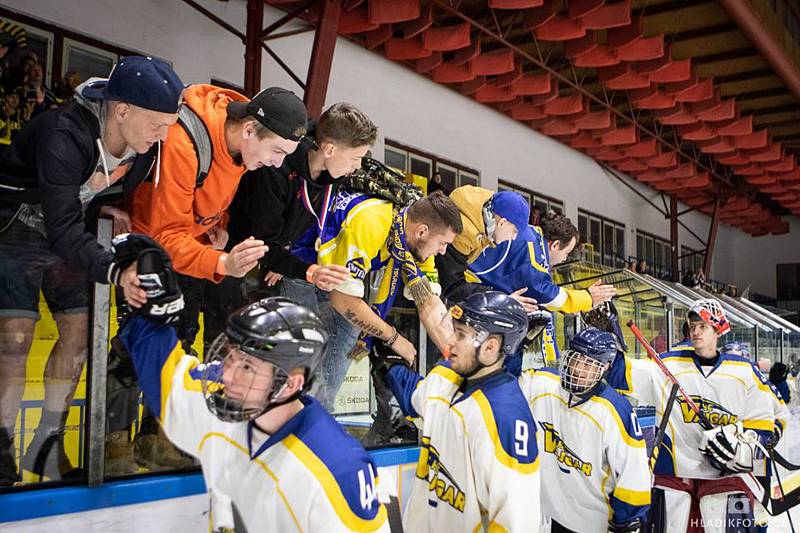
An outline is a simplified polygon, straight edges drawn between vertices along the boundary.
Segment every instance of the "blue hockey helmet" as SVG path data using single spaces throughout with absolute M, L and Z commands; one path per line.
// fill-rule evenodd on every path
M 503 337 L 502 350 L 505 355 L 512 355 L 516 352 L 528 329 L 528 317 L 524 308 L 518 301 L 499 291 L 486 291 L 472 294 L 459 304 L 450 308 L 450 314 L 454 320 L 465 324 L 476 330 L 477 334 L 476 342 L 479 347 L 491 334 L 499 334 Z
M 613 334 L 591 327 L 581 331 L 569 342 L 569 348 L 562 356 L 560 368 L 560 379 L 562 387 L 568 392 L 579 397 L 587 396 L 603 378 L 617 354 L 617 344 Z
M 738 355 L 746 358 L 751 361 L 753 358 L 751 354 L 749 344 L 747 343 L 736 341 L 732 341 L 724 345 L 721 352 L 733 355 Z

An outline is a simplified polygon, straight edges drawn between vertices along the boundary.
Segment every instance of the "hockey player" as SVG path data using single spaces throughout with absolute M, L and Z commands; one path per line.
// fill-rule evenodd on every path
M 581 330 L 570 342 L 569 349 L 562 356 L 559 372 L 549 368 L 525 372 L 520 379 L 520 385 L 538 426 L 538 444 L 542 457 L 541 480 L 546 490 L 542 490 L 542 515 L 551 521 L 551 533 L 596 533 L 617 532 L 633 533 L 641 531 L 649 508 L 651 479 L 645 444 L 636 416 L 627 400 L 602 381 L 618 351 L 613 335 L 594 328 Z M 568 499 L 573 505 L 563 505 Z
M 448 342 L 450 361 L 436 366 L 424 379 L 405 365 L 401 359 L 379 343 L 373 347 L 381 372 L 407 416 L 422 419 L 422 447 L 411 496 L 404 514 L 404 529 L 415 533 L 430 532 L 511 531 L 517 533 L 539 531 L 539 464 L 535 423 L 515 378 L 502 368 L 503 358 L 515 351 L 527 329 L 527 316 L 521 304 L 499 291 L 474 294 L 451 310 L 455 331 Z
M 703 412 L 714 428 L 704 431 L 699 418 L 680 397 L 672 410 L 655 467 L 655 489 L 650 517 L 656 531 L 677 532 L 748 531 L 745 526 L 752 523 L 752 498 L 739 475 L 753 472 L 756 439 L 766 443 L 772 438 L 780 401 L 752 362 L 742 357 L 718 352 L 717 340 L 731 329 L 720 303 L 712 298 L 695 301 L 687 314 L 692 346 L 680 346 L 661 356 L 664 363 Z M 610 385 L 645 404 L 655 405 L 657 422 L 664 410 L 672 385 L 653 361 L 629 359 L 618 354 L 607 379 Z
M 540 226 L 529 226 L 529 231 L 522 232 L 512 241 L 506 242 L 494 248 L 488 248 L 469 264 L 470 273 L 475 275 L 480 282 L 493 288 L 508 293 L 524 288 L 524 295 L 536 300 L 538 304 L 549 311 L 557 311 L 570 314 L 586 311 L 610 299 L 617 293 L 613 286 L 597 282 L 586 289 L 561 288 L 553 281 L 552 272 L 553 267 L 565 261 L 576 246 L 580 237 L 577 229 L 566 216 L 552 212 L 542 218 Z M 544 330 L 542 342 L 545 362 L 555 365 L 558 355 L 552 319 Z M 506 363 L 508 368 L 518 375 L 521 370 L 522 354 L 515 354 L 514 358 L 509 358 Z
M 120 336 L 134 363 L 146 402 L 159 418 L 168 437 L 183 450 L 199 458 L 208 490 L 230 499 L 237 531 L 307 531 L 312 532 L 389 531 L 387 513 L 376 497 L 376 467 L 364 449 L 311 397 L 304 394 L 309 385 L 308 381 L 326 349 L 327 335 L 317 315 L 285 298 L 268 298 L 243 308 L 230 316 L 226 330 L 216 339 L 201 365 L 199 359 L 184 352 L 173 328 L 160 322 L 180 295 L 167 255 L 153 242 L 136 238 L 122 245 L 130 251 L 116 250 L 138 258 L 140 277 L 148 279 L 151 291 L 162 294 L 156 306 L 148 301 L 122 329 Z

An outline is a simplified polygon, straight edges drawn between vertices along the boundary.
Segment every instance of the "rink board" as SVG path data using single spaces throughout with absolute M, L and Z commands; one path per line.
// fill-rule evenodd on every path
M 34 490 L 0 496 L 0 522 L 2 531 L 39 533 L 51 531 L 61 533 L 69 526 L 80 526 L 83 533 L 94 531 L 147 531 L 151 533 L 183 531 L 207 531 L 209 505 L 201 473 L 179 475 L 151 476 L 130 480 L 111 482 L 92 489 L 84 486 Z M 419 447 L 377 450 L 370 452 L 378 467 L 388 469 L 393 474 L 401 504 L 404 508 L 410 493 L 409 489 L 419 454 Z

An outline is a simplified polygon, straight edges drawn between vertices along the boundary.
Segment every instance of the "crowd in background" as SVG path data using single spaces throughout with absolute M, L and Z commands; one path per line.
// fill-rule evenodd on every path
M 49 88 L 46 82 L 46 66 L 42 64 L 36 53 L 27 46 L 26 30 L 15 24 L 0 19 L 0 153 L 9 146 L 20 129 L 29 121 L 46 110 L 67 103 L 72 97 L 73 91 L 81 82 L 80 76 L 74 71 L 68 72 Z

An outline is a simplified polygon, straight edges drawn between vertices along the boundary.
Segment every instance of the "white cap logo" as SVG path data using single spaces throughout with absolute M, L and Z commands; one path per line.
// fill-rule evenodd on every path
M 259 108 L 257 112 L 258 115 L 264 117 L 265 115 L 262 108 Z

